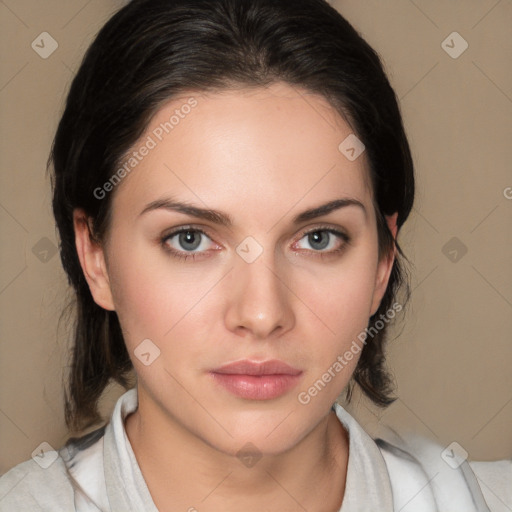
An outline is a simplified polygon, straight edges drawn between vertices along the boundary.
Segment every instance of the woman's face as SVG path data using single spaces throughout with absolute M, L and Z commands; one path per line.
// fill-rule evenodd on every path
M 250 441 L 261 453 L 276 454 L 292 448 L 319 424 L 349 380 L 359 358 L 360 336 L 378 307 L 386 288 L 393 256 L 378 262 L 377 228 L 364 152 L 357 158 L 341 143 L 353 132 L 323 98 L 281 83 L 265 88 L 184 95 L 161 108 L 136 146 L 114 189 L 112 218 L 106 246 L 96 254 L 105 273 L 87 277 L 96 302 L 105 308 L 117 311 L 129 353 L 138 375 L 139 399 L 154 422 L 171 422 L 225 453 L 234 454 Z M 347 198 L 354 203 L 320 212 L 319 216 L 305 213 Z M 247 362 L 227 370 L 221 368 L 236 362 Z M 186 213 L 178 203 L 195 209 Z M 351 350 L 352 360 L 342 356 Z

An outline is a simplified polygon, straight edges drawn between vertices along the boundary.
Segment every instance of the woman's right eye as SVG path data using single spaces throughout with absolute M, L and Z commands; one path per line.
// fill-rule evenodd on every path
M 191 258 L 195 260 L 197 255 L 206 252 L 207 244 L 204 239 L 206 238 L 211 241 L 211 240 L 205 232 L 196 228 L 181 228 L 165 235 L 161 240 L 162 245 L 165 251 L 172 256 L 180 259 L 187 260 Z

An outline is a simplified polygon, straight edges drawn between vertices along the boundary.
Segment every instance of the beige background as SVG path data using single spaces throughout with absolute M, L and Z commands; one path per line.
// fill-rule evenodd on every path
M 380 420 L 400 430 L 412 429 L 436 440 L 444 446 L 456 440 L 475 461 L 512 457 L 512 171 L 512 66 L 512 2 L 508 0 L 435 1 L 381 0 L 341 0 L 331 2 L 381 54 L 401 105 L 416 164 L 418 193 L 414 211 L 399 241 L 414 264 L 413 291 L 405 322 L 395 330 L 401 335 L 389 345 L 389 361 L 397 381 L 399 399 L 388 410 L 380 411 L 358 396 L 348 408 L 372 433 Z M 50 187 L 45 175 L 46 160 L 67 89 L 84 52 L 96 32 L 122 3 L 114 0 L 4 0 L 0 2 L 2 57 L 0 84 L 1 123 L 0 254 L 0 473 L 28 458 L 43 441 L 57 448 L 67 438 L 63 419 L 61 381 L 68 348 L 65 329 L 57 330 L 57 318 L 67 296 L 67 283 L 57 254 L 51 253 L 57 242 L 50 206 Z M 455 30 L 470 44 L 467 50 L 454 60 L 440 45 Z M 59 43 L 56 51 L 44 60 L 30 46 L 42 32 L 47 32 Z M 101 409 L 107 415 L 122 390 L 113 386 L 105 394 Z M 460 41 L 447 39 L 454 52 L 461 48 Z

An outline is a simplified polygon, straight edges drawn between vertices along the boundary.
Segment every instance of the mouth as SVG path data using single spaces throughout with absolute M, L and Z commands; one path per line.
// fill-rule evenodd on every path
M 243 360 L 222 366 L 210 372 L 215 382 L 237 397 L 252 400 L 268 400 L 277 398 L 285 394 L 297 385 L 303 372 L 279 360 L 271 360 L 260 362 Z

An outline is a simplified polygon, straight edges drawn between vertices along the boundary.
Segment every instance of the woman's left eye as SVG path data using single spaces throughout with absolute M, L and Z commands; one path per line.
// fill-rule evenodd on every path
M 305 239 L 314 252 L 320 253 L 317 255 L 322 257 L 338 253 L 344 250 L 346 244 L 350 243 L 350 237 L 342 232 L 332 228 L 317 228 L 304 234 L 297 244 Z

